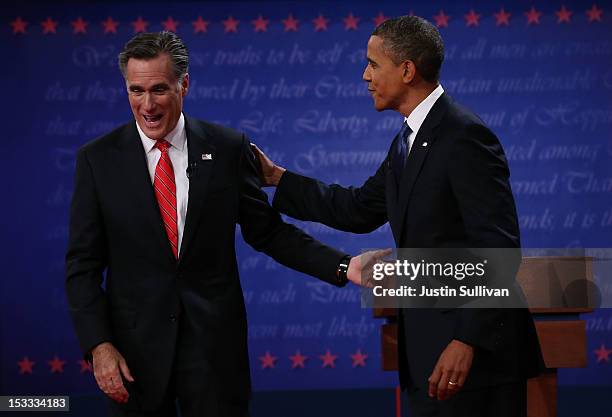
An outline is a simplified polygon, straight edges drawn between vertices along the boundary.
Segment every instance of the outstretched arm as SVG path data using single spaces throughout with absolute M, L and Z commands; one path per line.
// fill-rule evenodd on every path
M 341 286 L 347 283 L 338 274 L 338 268 L 340 261 L 348 255 L 321 243 L 294 226 L 283 222 L 278 212 L 269 205 L 266 194 L 261 190 L 255 158 L 246 141 L 242 151 L 241 168 L 241 176 L 240 223 L 243 236 L 246 242 L 257 250 L 265 253 L 284 265 L 304 273 L 317 277 L 334 285 Z M 346 273 L 346 279 L 358 285 L 362 285 L 362 270 L 366 270 L 379 259 L 389 254 L 389 251 L 372 251 L 351 258 Z
M 247 139 L 243 137 L 240 166 L 240 177 L 241 187 L 240 192 L 239 221 L 243 237 L 255 250 L 263 252 L 285 266 L 318 278 L 335 285 L 343 285 L 337 275 L 338 264 L 347 254 L 327 246 L 321 243 L 294 226 L 283 222 L 279 213 L 270 206 L 266 193 L 262 191 L 255 158 L 252 152 Z
M 273 203 L 274 208 L 296 219 L 319 222 L 336 229 L 356 233 L 368 233 L 379 227 L 387 221 L 387 214 L 385 186 L 386 182 L 387 158 L 383 161 L 374 176 L 372 176 L 359 188 L 325 184 L 317 180 L 293 173 L 275 164 L 256 146 L 252 145 L 253 150 L 258 158 L 260 166 L 260 177 L 264 185 L 277 187 Z

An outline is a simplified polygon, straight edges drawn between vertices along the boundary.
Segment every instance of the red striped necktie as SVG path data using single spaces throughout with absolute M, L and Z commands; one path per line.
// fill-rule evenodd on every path
M 171 160 L 168 153 L 170 145 L 167 141 L 162 139 L 157 141 L 155 147 L 161 151 L 161 156 L 155 170 L 154 189 L 161 215 L 174 256 L 178 259 L 178 238 L 176 188 L 173 168 Z

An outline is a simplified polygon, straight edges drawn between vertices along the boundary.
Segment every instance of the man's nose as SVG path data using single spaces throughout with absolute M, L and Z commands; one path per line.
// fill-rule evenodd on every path
M 145 93 L 143 99 L 143 110 L 148 111 L 146 112 L 152 111 L 155 107 L 156 104 L 153 95 L 150 93 Z
M 366 66 L 362 75 L 362 79 L 367 82 L 370 82 L 371 80 L 371 78 L 368 70 L 368 66 Z

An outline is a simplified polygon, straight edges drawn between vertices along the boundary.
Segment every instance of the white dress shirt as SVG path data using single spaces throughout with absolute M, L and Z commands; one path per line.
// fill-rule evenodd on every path
M 410 151 L 413 143 L 424 120 L 437 100 L 444 92 L 443 87 L 439 84 L 422 102 L 418 104 L 416 108 L 412 111 L 408 117 L 405 117 L 405 121 L 412 130 L 412 132 L 408 138 L 408 155 Z
M 176 187 L 177 209 L 178 247 L 179 254 L 180 251 L 186 216 L 188 201 L 189 181 L 186 173 L 188 165 L 188 151 L 184 117 L 182 112 L 175 128 L 164 139 L 170 144 L 169 151 L 169 156 L 173 167 Z M 161 151 L 155 147 L 156 141 L 146 136 L 136 122 L 136 124 L 146 156 L 148 168 L 150 174 L 151 182 L 154 182 L 156 166 L 161 156 Z

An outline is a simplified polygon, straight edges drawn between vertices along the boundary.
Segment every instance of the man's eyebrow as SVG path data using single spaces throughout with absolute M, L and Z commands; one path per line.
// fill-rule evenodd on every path
M 374 64 L 376 64 L 376 60 L 375 62 L 372 58 L 369 57 L 366 57 L 368 62 Z
M 159 83 L 150 87 L 151 90 L 160 89 L 165 89 L 169 88 L 169 85 L 166 83 Z M 144 89 L 141 85 L 137 84 L 133 84 L 129 86 L 129 88 L 131 91 L 138 90 L 144 90 Z

